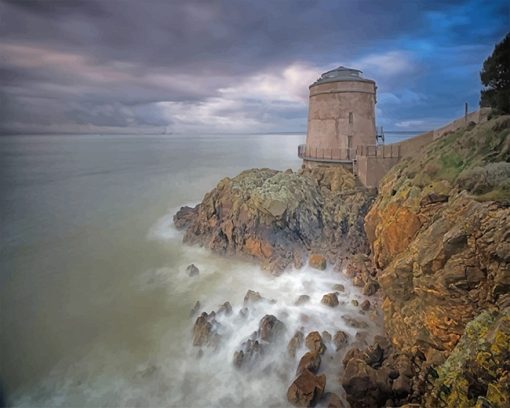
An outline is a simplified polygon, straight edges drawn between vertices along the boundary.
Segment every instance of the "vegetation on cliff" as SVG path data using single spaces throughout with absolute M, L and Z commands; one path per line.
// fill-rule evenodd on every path
M 480 106 L 492 107 L 496 112 L 510 114 L 510 64 L 507 62 L 510 61 L 510 33 L 508 33 L 502 41 L 496 45 L 492 55 L 487 58 L 484 62 L 482 70 L 480 74 L 481 81 L 485 88 L 481 92 Z

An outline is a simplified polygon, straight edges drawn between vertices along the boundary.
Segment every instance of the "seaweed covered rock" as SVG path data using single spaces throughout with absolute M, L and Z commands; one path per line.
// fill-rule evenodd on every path
M 327 253 L 323 253 L 325 258 L 332 257 L 340 251 L 353 253 L 360 250 L 367 251 L 367 246 L 363 226 L 363 219 L 375 194 L 356 186 L 354 176 L 342 167 L 327 169 L 304 170 L 298 173 L 263 169 L 246 170 L 235 177 L 222 179 L 213 190 L 206 194 L 201 203 L 194 208 L 184 207 L 173 217 L 176 228 L 185 230 L 184 241 L 191 244 L 199 244 L 222 254 L 245 255 L 256 258 L 269 270 L 279 272 L 292 265 L 301 266 L 304 258 L 309 251 L 327 249 Z

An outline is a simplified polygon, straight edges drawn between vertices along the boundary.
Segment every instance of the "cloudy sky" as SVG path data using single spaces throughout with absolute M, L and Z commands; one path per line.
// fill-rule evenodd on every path
M 482 62 L 510 28 L 510 8 L 508 0 L 387 0 L 383 1 L 319 0 L 181 0 L 0 0 L 0 131 L 4 133 L 21 132 L 122 132 L 163 130 L 187 133 L 305 131 L 308 87 L 323 71 L 342 65 L 359 68 L 378 85 L 377 123 L 391 130 L 429 129 L 461 115 L 466 100 L 473 110 L 478 104 L 480 86 L 479 73 Z

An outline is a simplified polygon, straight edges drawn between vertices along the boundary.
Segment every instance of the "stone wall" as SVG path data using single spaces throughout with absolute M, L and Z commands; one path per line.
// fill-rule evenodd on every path
M 375 152 L 358 150 L 356 158 L 357 164 L 357 175 L 362 184 L 368 187 L 376 187 L 385 174 L 402 158 L 415 156 L 421 151 L 423 147 L 451 132 L 458 130 L 466 126 L 472 122 L 476 124 L 487 121 L 490 110 L 490 108 L 482 108 L 479 110 L 471 113 L 464 117 L 457 119 L 442 127 L 432 131 L 427 132 L 401 142 L 385 145 L 383 151 L 393 150 L 399 152 L 399 158 L 395 158 L 394 155 L 387 156 L 378 152 L 382 149 L 374 146 Z

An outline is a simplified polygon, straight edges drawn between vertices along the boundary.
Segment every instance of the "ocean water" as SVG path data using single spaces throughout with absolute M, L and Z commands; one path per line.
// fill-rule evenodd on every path
M 0 391 L 8 405 L 39 407 L 165 406 L 170 407 L 286 406 L 286 390 L 293 378 L 297 362 L 286 355 L 286 344 L 297 328 L 335 331 L 341 328 L 354 336 L 357 331 L 344 325 L 341 314 L 349 314 L 367 320 L 373 332 L 378 327 L 351 305 L 351 300 L 364 298 L 340 273 L 311 271 L 307 267 L 274 278 L 253 264 L 217 256 L 203 249 L 181 244 L 181 234 L 172 227 L 172 216 L 181 205 L 196 203 L 222 178 L 252 167 L 300 168 L 296 146 L 304 141 L 304 135 L 113 136 L 50 136 L 3 136 L 0 140 Z M 250 370 L 234 370 L 231 356 L 257 327 L 263 315 L 272 313 L 286 324 L 285 337 Z M 217 350 L 204 349 L 201 359 L 190 341 L 194 321 L 189 312 L 198 299 L 204 311 L 217 310 L 219 305 L 229 300 L 235 311 L 231 317 L 219 316 L 223 338 Z M 327 388 L 338 392 L 339 357 L 329 346 L 321 367 L 329 375 Z M 346 304 L 332 310 L 320 304 L 320 299 L 336 283 L 344 283 L 347 291 L 339 296 Z M 248 318 L 243 319 L 238 315 L 247 289 L 257 290 L 268 300 L 251 307 Z M 188 278 L 184 268 L 194 262 L 201 270 L 199 277 Z M 293 305 L 299 294 L 311 295 L 311 303 L 300 307 Z

